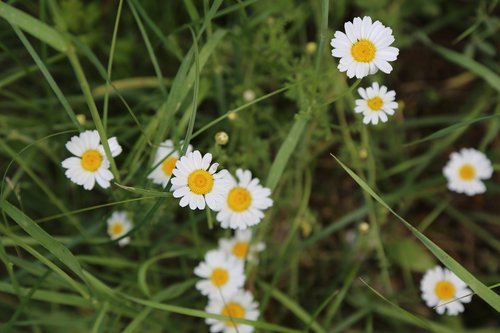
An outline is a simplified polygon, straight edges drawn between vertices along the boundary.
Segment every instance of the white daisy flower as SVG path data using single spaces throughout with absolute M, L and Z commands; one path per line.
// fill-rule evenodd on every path
M 380 119 L 381 122 L 387 122 L 388 118 L 387 115 L 393 115 L 398 104 L 395 100 L 395 90 L 388 91 L 387 87 L 381 86 L 376 82 L 370 87 L 358 89 L 358 93 L 362 98 L 355 101 L 356 105 L 354 111 L 357 113 L 363 113 L 363 123 L 366 124 L 372 123 L 376 125 Z
M 71 157 L 66 159 L 62 162 L 62 166 L 66 169 L 65 175 L 76 184 L 81 185 L 87 190 L 92 190 L 96 182 L 103 188 L 108 188 L 110 185 L 110 181 L 114 178 L 112 173 L 109 170 L 110 163 L 107 159 L 103 147 L 100 143 L 100 137 L 96 130 L 82 132 L 79 136 L 74 136 L 66 143 L 66 147 L 75 157 Z M 121 153 L 122 149 L 115 136 L 107 140 L 113 157 L 117 156 Z
M 213 250 L 206 253 L 204 261 L 199 264 L 194 270 L 194 274 L 204 279 L 197 282 L 196 287 L 200 292 L 200 293 L 209 297 L 228 297 L 235 293 L 239 288 L 243 287 L 245 280 L 244 270 L 242 262 L 222 251 Z
M 448 269 L 437 266 L 428 270 L 423 277 L 420 283 L 420 287 L 423 299 L 428 307 L 435 307 L 437 314 L 444 314 L 446 309 L 448 315 L 456 315 L 464 311 L 464 307 L 462 303 L 469 303 L 471 300 L 471 290 L 467 288 L 467 285 L 452 272 Z
M 254 301 L 252 294 L 248 291 L 240 290 L 229 298 L 216 298 L 210 299 L 205 311 L 209 313 L 217 314 L 227 316 L 233 318 L 245 319 L 254 321 L 258 319 L 259 314 L 258 307 L 258 303 Z M 250 333 L 254 331 L 254 327 L 249 325 L 238 323 L 236 321 L 229 319 L 224 321 L 210 318 L 206 318 L 206 323 L 211 326 L 210 328 L 210 332 L 237 333 Z
M 395 61 L 399 53 L 398 49 L 390 46 L 394 41 L 394 37 L 390 28 L 384 26 L 381 22 L 377 21 L 373 23 L 370 17 L 366 16 L 362 19 L 359 17 L 354 18 L 353 22 L 347 22 L 344 24 L 345 32 L 336 31 L 334 37 L 331 41 L 332 51 L 332 56 L 340 59 L 338 69 L 342 72 L 347 72 L 347 77 L 352 78 L 355 76 L 360 79 L 370 74 L 376 73 L 379 69 L 383 72 L 387 74 L 391 72 L 393 68 L 388 61 Z
M 153 183 L 162 185 L 165 189 L 171 177 L 177 161 L 179 158 L 179 153 L 175 148 L 172 140 L 166 140 L 161 144 L 156 153 L 155 159 L 153 165 L 157 167 L 149 174 L 147 178 L 152 180 Z M 192 152 L 193 147 L 189 144 L 186 153 Z
M 225 199 L 222 203 L 221 208 L 216 217 L 220 223 L 222 228 L 245 229 L 259 223 L 264 216 L 263 210 L 267 209 L 273 205 L 273 200 L 269 197 L 271 194 L 271 190 L 260 185 L 257 178 L 252 178 L 251 171 L 239 169 L 235 172 L 240 182 L 236 181 L 232 175 L 227 174 L 227 178 L 230 185 L 226 188 Z
M 483 193 L 487 190 L 481 179 L 488 179 L 492 177 L 493 169 L 490 160 L 481 152 L 472 148 L 463 148 L 458 152 L 454 152 L 450 155 L 450 159 L 443 169 L 443 173 L 448 182 L 447 185 L 448 189 L 460 193 L 464 193 L 470 196 L 477 194 Z
M 107 221 L 107 230 L 108 234 L 112 240 L 114 240 L 121 237 L 127 233 L 132 229 L 133 225 L 132 221 L 128 217 L 126 211 L 115 211 Z M 118 241 L 118 244 L 122 247 L 126 245 L 130 242 L 130 237 L 125 237 Z
M 265 245 L 262 241 L 251 245 L 252 232 L 249 228 L 245 230 L 236 230 L 234 237 L 229 239 L 223 238 L 219 239 L 219 249 L 225 252 L 241 261 L 247 260 L 251 262 L 257 262 L 257 253 L 262 251 L 265 249 Z
M 223 200 L 223 195 L 227 188 L 228 182 L 225 176 L 228 171 L 222 170 L 216 173 L 218 163 L 214 163 L 210 166 L 212 156 L 209 152 L 202 157 L 200 152 L 197 150 L 180 158 L 177 162 L 173 171 L 174 178 L 171 179 L 173 194 L 174 198 L 181 198 L 180 203 L 181 207 L 189 206 L 192 210 L 198 209 L 203 210 L 206 204 L 211 210 L 218 211 Z

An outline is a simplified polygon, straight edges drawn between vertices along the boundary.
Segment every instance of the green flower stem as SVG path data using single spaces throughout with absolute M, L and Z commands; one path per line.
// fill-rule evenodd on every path
M 100 137 L 106 156 L 110 163 L 111 170 L 117 182 L 121 182 L 117 167 L 113 157 L 108 143 L 108 139 L 96 105 L 94 100 L 92 94 L 91 90 L 73 46 L 70 44 L 67 54 L 69 60 L 72 65 L 77 78 L 79 82 L 89 108 L 92 118 Z
M 389 264 L 385 254 L 380 235 L 380 229 L 374 204 L 372 199 L 368 194 L 363 193 L 364 200 L 368 209 L 368 217 L 372 230 L 375 241 L 376 250 L 383 281 L 388 292 L 392 290 L 389 273 Z M 351 156 L 351 160 L 356 173 L 365 179 L 361 162 L 358 150 L 351 135 L 345 115 L 345 110 L 342 104 L 339 102 L 337 109 L 337 113 L 340 124 L 341 131 L 344 141 Z M 371 181 L 375 183 L 375 166 L 372 154 L 367 157 L 368 170 L 368 174 Z M 368 151 L 368 136 L 366 127 L 362 123 L 361 128 L 362 144 Z M 356 80 L 358 84 L 362 80 Z
M 106 133 L 102 122 L 89 85 L 71 40 L 66 34 L 67 28 L 64 19 L 60 13 L 57 3 L 54 1 L 49 1 L 49 5 L 55 22 L 58 29 L 62 31 L 64 36 L 63 38 L 66 44 L 66 54 L 72 66 L 83 93 L 96 128 L 99 134 L 107 159 L 109 160 L 112 172 L 116 181 L 120 183 L 120 176 L 117 169 L 116 164 L 110 150 Z
M 328 37 L 328 24 L 329 4 L 329 0 L 322 0 L 321 9 L 322 16 L 321 17 L 320 30 L 320 34 L 319 45 L 317 50 L 315 68 L 317 75 L 320 71 L 320 67 L 323 55 L 323 49 L 326 41 Z
M 107 128 L 107 124 L 109 104 L 109 95 L 111 84 L 112 67 L 114 56 L 117 35 L 121 13 L 122 8 L 123 0 L 120 0 L 118 7 L 111 43 L 107 69 L 107 75 L 106 79 L 104 99 L 103 112 L 103 125 L 106 130 Z M 161 85 L 161 82 L 158 83 Z

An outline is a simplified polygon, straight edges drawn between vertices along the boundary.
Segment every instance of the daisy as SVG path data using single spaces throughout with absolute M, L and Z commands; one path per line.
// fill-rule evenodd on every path
M 210 299 L 205 311 L 209 313 L 217 314 L 233 318 L 237 318 L 256 321 L 259 315 L 258 303 L 254 301 L 252 294 L 248 291 L 240 290 L 238 292 L 227 298 L 216 298 Z M 210 318 L 206 318 L 206 323 L 211 326 L 210 328 L 210 332 L 237 333 L 250 333 L 254 331 L 254 327 L 249 325 L 237 323 L 236 321 L 230 319 L 226 320 L 222 320 Z
M 245 277 L 242 262 L 224 252 L 216 250 L 213 250 L 206 253 L 204 261 L 199 264 L 194 270 L 194 274 L 204 279 L 197 282 L 196 287 L 203 295 L 207 295 L 209 297 L 219 297 L 221 296 L 228 297 L 235 293 L 240 288 L 244 285 Z
M 214 163 L 210 166 L 212 160 L 212 156 L 209 152 L 202 157 L 200 152 L 197 150 L 180 158 L 177 162 L 173 171 L 174 178 L 172 178 L 171 182 L 173 186 L 173 196 L 181 199 L 179 203 L 181 207 L 189 206 L 192 210 L 198 209 L 203 210 L 206 204 L 211 210 L 218 211 L 223 199 L 223 194 L 226 189 L 228 183 L 225 176 L 228 172 L 224 169 L 216 173 L 218 163 Z
M 172 175 L 173 170 L 179 157 L 179 151 L 175 149 L 174 145 L 172 140 L 166 140 L 161 144 L 156 153 L 155 159 L 153 165 L 157 167 L 149 174 L 147 178 L 152 180 L 153 183 L 162 185 L 164 189 L 167 185 Z M 192 151 L 192 146 L 188 144 L 187 153 Z
M 221 208 L 216 217 L 223 228 L 244 229 L 259 223 L 264 216 L 263 210 L 267 209 L 273 205 L 273 200 L 270 198 L 271 190 L 260 185 L 257 178 L 252 178 L 252 173 L 248 170 L 237 169 L 236 174 L 239 180 L 238 183 L 231 174 L 227 174 L 229 185 L 226 190 L 222 203 Z
M 89 131 L 81 132 L 79 136 L 74 136 L 66 143 L 66 147 L 75 157 L 71 157 L 66 159 L 62 162 L 62 166 L 66 169 L 65 175 L 76 184 L 81 185 L 87 190 L 92 190 L 96 182 L 103 188 L 108 188 L 110 185 L 110 180 L 114 178 L 112 173 L 109 171 L 110 163 L 106 157 L 103 146 L 100 143 L 100 138 L 97 130 Z M 116 137 L 108 138 L 108 143 L 112 156 L 115 157 L 121 153 L 122 149 L 118 143 Z
M 357 113 L 363 113 L 363 123 L 366 124 L 372 123 L 376 125 L 380 119 L 381 122 L 387 122 L 388 118 L 387 115 L 392 115 L 395 113 L 395 109 L 398 107 L 398 103 L 394 101 L 395 99 L 395 90 L 388 91 L 386 86 L 381 86 L 376 82 L 374 82 L 371 87 L 363 88 L 358 88 L 358 93 L 362 98 L 355 101 L 356 105 L 354 111 Z
M 241 261 L 247 260 L 257 262 L 257 253 L 262 251 L 265 249 L 265 245 L 262 241 L 255 244 L 251 244 L 252 232 L 249 228 L 245 230 L 236 230 L 234 237 L 230 239 L 224 238 L 219 239 L 219 249 L 225 252 Z
M 443 169 L 443 173 L 448 182 L 447 185 L 448 189 L 460 193 L 464 193 L 470 196 L 477 194 L 484 193 L 486 190 L 485 184 L 480 180 L 492 178 L 493 169 L 490 160 L 481 152 L 472 148 L 463 148 L 458 153 L 454 152 L 450 155 L 450 159 Z
M 454 273 L 447 269 L 436 266 L 433 268 L 428 270 L 423 277 L 420 283 L 420 288 L 422 292 L 422 297 L 428 307 L 435 307 L 437 314 L 444 314 L 446 309 L 448 315 L 456 315 L 464 311 L 464 307 L 462 303 L 470 303 L 472 296 L 468 295 L 472 293 L 468 288 L 466 284 L 455 275 Z
M 366 16 L 362 19 L 359 17 L 354 18 L 353 22 L 346 22 L 344 25 L 345 33 L 340 31 L 336 31 L 331 42 L 333 57 L 341 58 L 339 62 L 338 69 L 342 72 L 347 72 L 347 77 L 352 78 L 355 76 L 360 79 L 370 74 L 376 73 L 379 69 L 383 72 L 387 74 L 391 72 L 393 68 L 387 61 L 395 61 L 399 53 L 399 49 L 389 46 L 394 42 L 394 37 L 390 28 L 384 26 L 381 22 L 377 21 L 373 23 L 370 17 Z
M 121 237 L 127 233 L 132 229 L 133 225 L 132 221 L 128 217 L 126 211 L 115 211 L 107 221 L 107 231 L 111 239 L 114 240 Z M 119 240 L 118 243 L 122 247 L 126 245 L 130 242 L 130 237 L 126 237 Z

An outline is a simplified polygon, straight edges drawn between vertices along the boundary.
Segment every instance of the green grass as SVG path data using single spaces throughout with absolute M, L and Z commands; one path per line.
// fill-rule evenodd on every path
M 204 318 L 226 319 L 204 311 L 207 300 L 194 287 L 197 280 L 193 270 L 207 251 L 216 248 L 218 239 L 232 234 L 220 228 L 212 212 L 183 210 L 171 194 L 148 180 L 158 145 L 169 137 L 185 151 L 189 143 L 202 152 L 211 152 L 221 167 L 233 172 L 238 168 L 250 169 L 272 192 L 274 204 L 254 231 L 255 239 L 267 243 L 258 265 L 248 265 L 246 287 L 259 303 L 260 317 L 257 321 L 233 320 L 254 326 L 256 332 L 453 332 L 494 333 L 500 324 L 498 215 L 499 173 L 500 86 L 498 1 L 390 1 L 386 0 L 258 1 L 119 1 L 43 0 L 0 2 L 0 163 L 2 172 L 0 242 L 0 332 L 208 332 Z M 356 81 L 337 71 L 338 59 L 331 58 L 329 42 L 335 30 L 343 30 L 343 23 L 366 14 L 392 28 L 400 54 L 390 75 L 379 73 Z M 115 178 L 110 188 L 86 191 L 66 178 L 60 162 L 70 155 L 64 145 L 71 137 L 86 129 L 98 129 Z M 426 270 L 437 264 L 448 267 L 474 290 L 473 300 L 458 317 L 439 316 L 420 299 L 419 282 Z M 442 170 L 451 152 L 470 146 L 486 153 L 496 169 L 485 194 L 469 197 L 448 191 Z M 368 127 L 353 110 L 358 88 L 376 81 L 395 90 L 400 107 L 387 123 Z M 130 244 L 122 249 L 106 235 L 106 219 L 116 210 L 128 210 L 134 222 Z M 114 159 L 105 138 L 117 136 L 124 152 Z M 229 135 L 228 145 L 217 145 L 213 136 L 221 130 Z M 256 94 L 255 100 L 244 100 L 243 92 L 250 89 Z M 305 47 L 314 41 L 316 50 Z

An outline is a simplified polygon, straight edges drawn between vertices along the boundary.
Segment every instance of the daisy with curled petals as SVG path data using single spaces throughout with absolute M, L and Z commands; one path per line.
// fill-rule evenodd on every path
M 443 173 L 448 182 L 447 185 L 448 189 L 460 193 L 464 193 L 470 196 L 477 194 L 484 193 L 486 188 L 482 180 L 491 178 L 493 171 L 492 165 L 489 159 L 481 152 L 472 148 L 463 148 L 458 152 L 454 152 L 450 155 L 450 159 L 443 169 Z
M 112 240 L 114 240 L 121 237 L 127 233 L 132 229 L 133 225 L 132 221 L 128 217 L 126 211 L 115 211 L 107 221 L 107 230 L 108 234 Z M 124 237 L 117 242 L 122 247 L 126 245 L 130 242 L 130 237 Z
M 239 291 L 226 299 L 216 298 L 210 299 L 205 311 L 209 313 L 217 314 L 226 316 L 231 318 L 224 320 L 207 318 L 206 323 L 211 326 L 210 328 L 210 332 L 237 333 L 250 333 L 254 331 L 254 327 L 249 325 L 239 323 L 231 319 L 233 318 L 244 319 L 256 321 L 259 315 L 258 305 L 249 291 L 239 290 Z
M 265 249 L 265 245 L 262 241 L 251 245 L 252 232 L 249 228 L 245 230 L 236 230 L 234 237 L 229 239 L 223 238 L 219 239 L 219 249 L 227 253 L 241 261 L 257 262 L 257 253 L 262 251 Z
M 358 92 L 362 98 L 355 101 L 356 105 L 354 111 L 357 113 L 363 113 L 363 123 L 367 124 L 371 123 L 375 125 L 377 124 L 379 120 L 386 123 L 388 119 L 387 115 L 393 115 L 399 104 L 395 100 L 395 90 L 388 91 L 387 87 L 383 86 L 379 86 L 379 84 L 374 82 L 371 87 L 363 88 L 359 88 Z
M 149 174 L 147 178 L 152 180 L 153 183 L 162 185 L 164 189 L 167 185 L 171 177 L 177 161 L 179 158 L 179 153 L 175 148 L 172 140 L 166 140 L 161 144 L 156 153 L 155 159 L 153 165 L 157 167 Z M 190 144 L 187 149 L 187 153 L 191 152 L 193 148 Z
M 226 190 L 220 211 L 217 213 L 216 218 L 219 221 L 222 228 L 245 229 L 259 223 L 264 216 L 263 210 L 267 209 L 273 205 L 273 200 L 270 198 L 271 190 L 260 185 L 258 178 L 252 178 L 252 173 L 248 170 L 237 169 L 236 174 L 238 181 L 229 174 L 227 176 L 229 184 Z
M 423 277 L 420 284 L 423 299 L 428 307 L 435 307 L 437 314 L 444 314 L 446 310 L 448 315 L 456 315 L 464 311 L 464 307 L 462 303 L 470 303 L 472 296 L 471 297 L 472 292 L 462 280 L 457 277 L 454 273 L 447 269 L 436 266 L 433 268 L 428 270 Z
M 200 292 L 200 293 L 209 297 L 228 297 L 235 293 L 239 288 L 243 287 L 245 280 L 244 270 L 242 262 L 222 251 L 213 250 L 206 253 L 204 261 L 199 264 L 194 270 L 194 274 L 203 279 L 196 283 L 196 287 Z
M 331 41 L 332 51 L 332 56 L 340 59 L 338 69 L 342 72 L 347 72 L 347 77 L 352 78 L 355 76 L 360 79 L 370 74 L 376 73 L 379 69 L 386 74 L 390 73 L 393 69 L 388 61 L 395 61 L 400 51 L 397 48 L 390 46 L 394 40 L 392 33 L 392 29 L 386 27 L 379 21 L 372 22 L 370 17 L 366 16 L 362 19 L 359 17 L 354 18 L 353 22 L 347 22 L 344 24 L 345 32 L 336 31 L 334 37 Z
M 192 210 L 198 209 L 203 210 L 206 204 L 211 210 L 218 211 L 223 199 L 223 194 L 227 187 L 226 170 L 222 170 L 216 173 L 218 163 L 214 163 L 210 166 L 212 160 L 212 156 L 209 152 L 202 157 L 200 152 L 196 150 L 180 158 L 177 162 L 173 171 L 174 178 L 171 179 L 173 194 L 174 198 L 181 198 L 180 203 L 181 207 L 189 206 Z
M 96 182 L 103 188 L 108 188 L 110 185 L 110 181 L 114 178 L 112 173 L 109 171 L 110 163 L 106 157 L 103 146 L 100 143 L 100 137 L 96 130 L 82 132 L 79 136 L 74 136 L 66 143 L 66 147 L 75 157 L 71 157 L 66 159 L 62 162 L 62 166 L 66 169 L 65 175 L 76 184 L 81 185 L 87 190 L 92 190 Z M 108 143 L 112 156 L 115 157 L 121 153 L 122 149 L 118 143 L 116 137 L 108 138 Z

